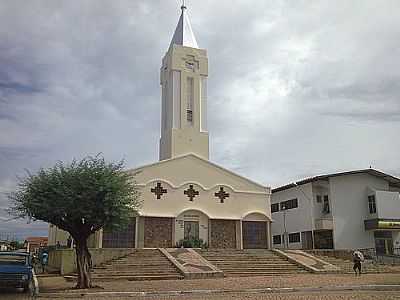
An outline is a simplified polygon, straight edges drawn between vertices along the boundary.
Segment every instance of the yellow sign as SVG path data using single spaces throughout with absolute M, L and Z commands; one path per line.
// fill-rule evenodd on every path
M 399 229 L 400 229 L 400 221 L 379 221 L 378 224 L 378 228 Z

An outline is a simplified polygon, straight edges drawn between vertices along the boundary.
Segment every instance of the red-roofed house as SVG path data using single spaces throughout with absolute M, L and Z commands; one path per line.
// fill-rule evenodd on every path
M 48 240 L 48 238 L 46 237 L 27 237 L 24 243 L 24 244 L 26 248 L 27 252 L 35 252 L 41 247 L 47 246 Z

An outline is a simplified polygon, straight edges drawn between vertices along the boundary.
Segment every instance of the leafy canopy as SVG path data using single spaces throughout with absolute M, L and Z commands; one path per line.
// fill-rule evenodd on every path
M 80 161 L 74 160 L 68 164 L 59 161 L 53 168 L 41 169 L 35 175 L 28 173 L 27 177 L 20 179 L 17 191 L 8 197 L 15 203 L 10 212 L 20 217 L 27 217 L 34 220 L 41 220 L 55 225 L 71 234 L 75 238 L 86 238 L 104 226 L 113 229 L 125 226 L 134 213 L 140 206 L 138 189 L 132 175 L 122 170 L 124 166 L 123 161 L 116 163 L 107 163 L 102 156 L 98 155 L 94 157 L 89 156 Z

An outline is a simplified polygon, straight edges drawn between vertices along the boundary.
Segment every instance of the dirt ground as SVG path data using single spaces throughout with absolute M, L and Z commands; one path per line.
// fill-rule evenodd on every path
M 246 294 L 207 295 L 174 296 L 170 297 L 169 296 L 139 297 L 114 297 L 110 296 L 104 297 L 93 296 L 89 297 L 88 296 L 82 297 L 77 296 L 75 297 L 60 297 L 56 299 L 59 300 L 83 299 L 88 300 L 106 299 L 119 300 L 400 300 L 399 292 L 365 292 L 353 291 L 351 292 L 334 292 L 312 293 L 266 294 L 254 294 L 250 293 Z M 33 298 L 20 294 L 1 294 L 0 290 L 0 299 L 5 300 L 32 300 Z M 53 299 L 45 297 L 39 297 L 38 300 L 43 299 Z
M 157 300 L 165 299 L 170 300 L 197 300 L 204 299 L 215 300 L 239 299 L 254 300 L 258 299 L 275 300 L 329 300 L 333 299 L 348 300 L 369 299 L 390 300 L 395 299 L 400 300 L 400 291 L 390 291 L 381 292 L 373 291 L 327 291 L 331 287 L 343 286 L 341 287 L 375 285 L 400 285 L 400 274 L 369 274 L 358 277 L 352 275 L 336 274 L 326 275 L 301 274 L 295 275 L 267 277 L 241 277 L 235 278 L 231 277 L 217 279 L 195 280 L 140 281 L 122 281 L 94 282 L 102 288 L 79 291 L 73 289 L 74 283 L 68 282 L 62 277 L 39 277 L 40 295 L 39 299 L 130 299 Z M 107 295 L 108 292 L 157 292 L 180 291 L 192 291 L 195 290 L 224 290 L 224 293 L 212 294 L 205 292 L 188 295 L 169 296 L 165 295 L 155 296 L 117 295 Z M 247 292 L 242 290 L 251 289 L 280 288 L 287 288 L 289 287 L 300 288 L 309 287 L 327 289 L 326 291 L 313 292 L 277 293 L 255 292 Z M 13 300 L 32 299 L 29 295 L 9 290 L 0 290 L 0 300 Z M 80 296 L 81 292 L 99 292 L 103 295 L 90 295 Z M 57 298 L 51 295 L 57 292 Z
M 313 275 L 315 274 L 301 274 L 297 275 L 278 276 L 264 277 L 231 277 L 215 279 L 183 280 L 137 281 L 123 281 L 93 282 L 103 288 L 101 289 L 93 289 L 100 291 L 129 291 L 133 292 L 144 291 L 173 291 L 202 290 L 206 289 L 211 290 L 222 289 L 227 290 L 250 289 L 265 288 L 269 287 L 273 288 L 292 287 L 318 287 L 339 286 L 381 284 L 400 284 L 400 274 L 368 274 L 358 277 L 353 275 L 339 274 Z M 70 292 L 75 283 L 65 281 L 62 277 L 52 277 L 48 278 L 39 278 L 40 291 L 44 293 L 62 291 Z

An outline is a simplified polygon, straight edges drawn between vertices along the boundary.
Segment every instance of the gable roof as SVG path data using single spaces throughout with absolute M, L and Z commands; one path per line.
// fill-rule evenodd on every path
M 320 175 L 308 178 L 292 183 L 272 189 L 272 193 L 281 191 L 292 188 L 299 185 L 303 185 L 309 183 L 321 180 L 327 180 L 332 177 L 335 177 L 347 175 L 364 174 L 368 174 L 388 181 L 390 186 L 399 187 L 400 189 L 400 178 L 395 177 L 386 173 L 371 168 L 369 169 L 365 169 L 349 171 L 322 175 Z
M 231 171 L 212 162 L 197 155 L 193 153 L 189 153 L 183 155 L 168 159 L 159 161 L 157 162 L 146 165 L 133 169 L 128 170 L 128 172 L 134 173 L 138 172 L 142 169 L 157 165 L 164 164 L 175 160 L 182 159 L 187 157 L 191 157 L 201 161 L 221 170 L 227 173 L 237 177 L 251 184 L 255 185 L 260 188 L 266 189 L 270 189 L 267 187 L 261 184 L 247 178 Z

